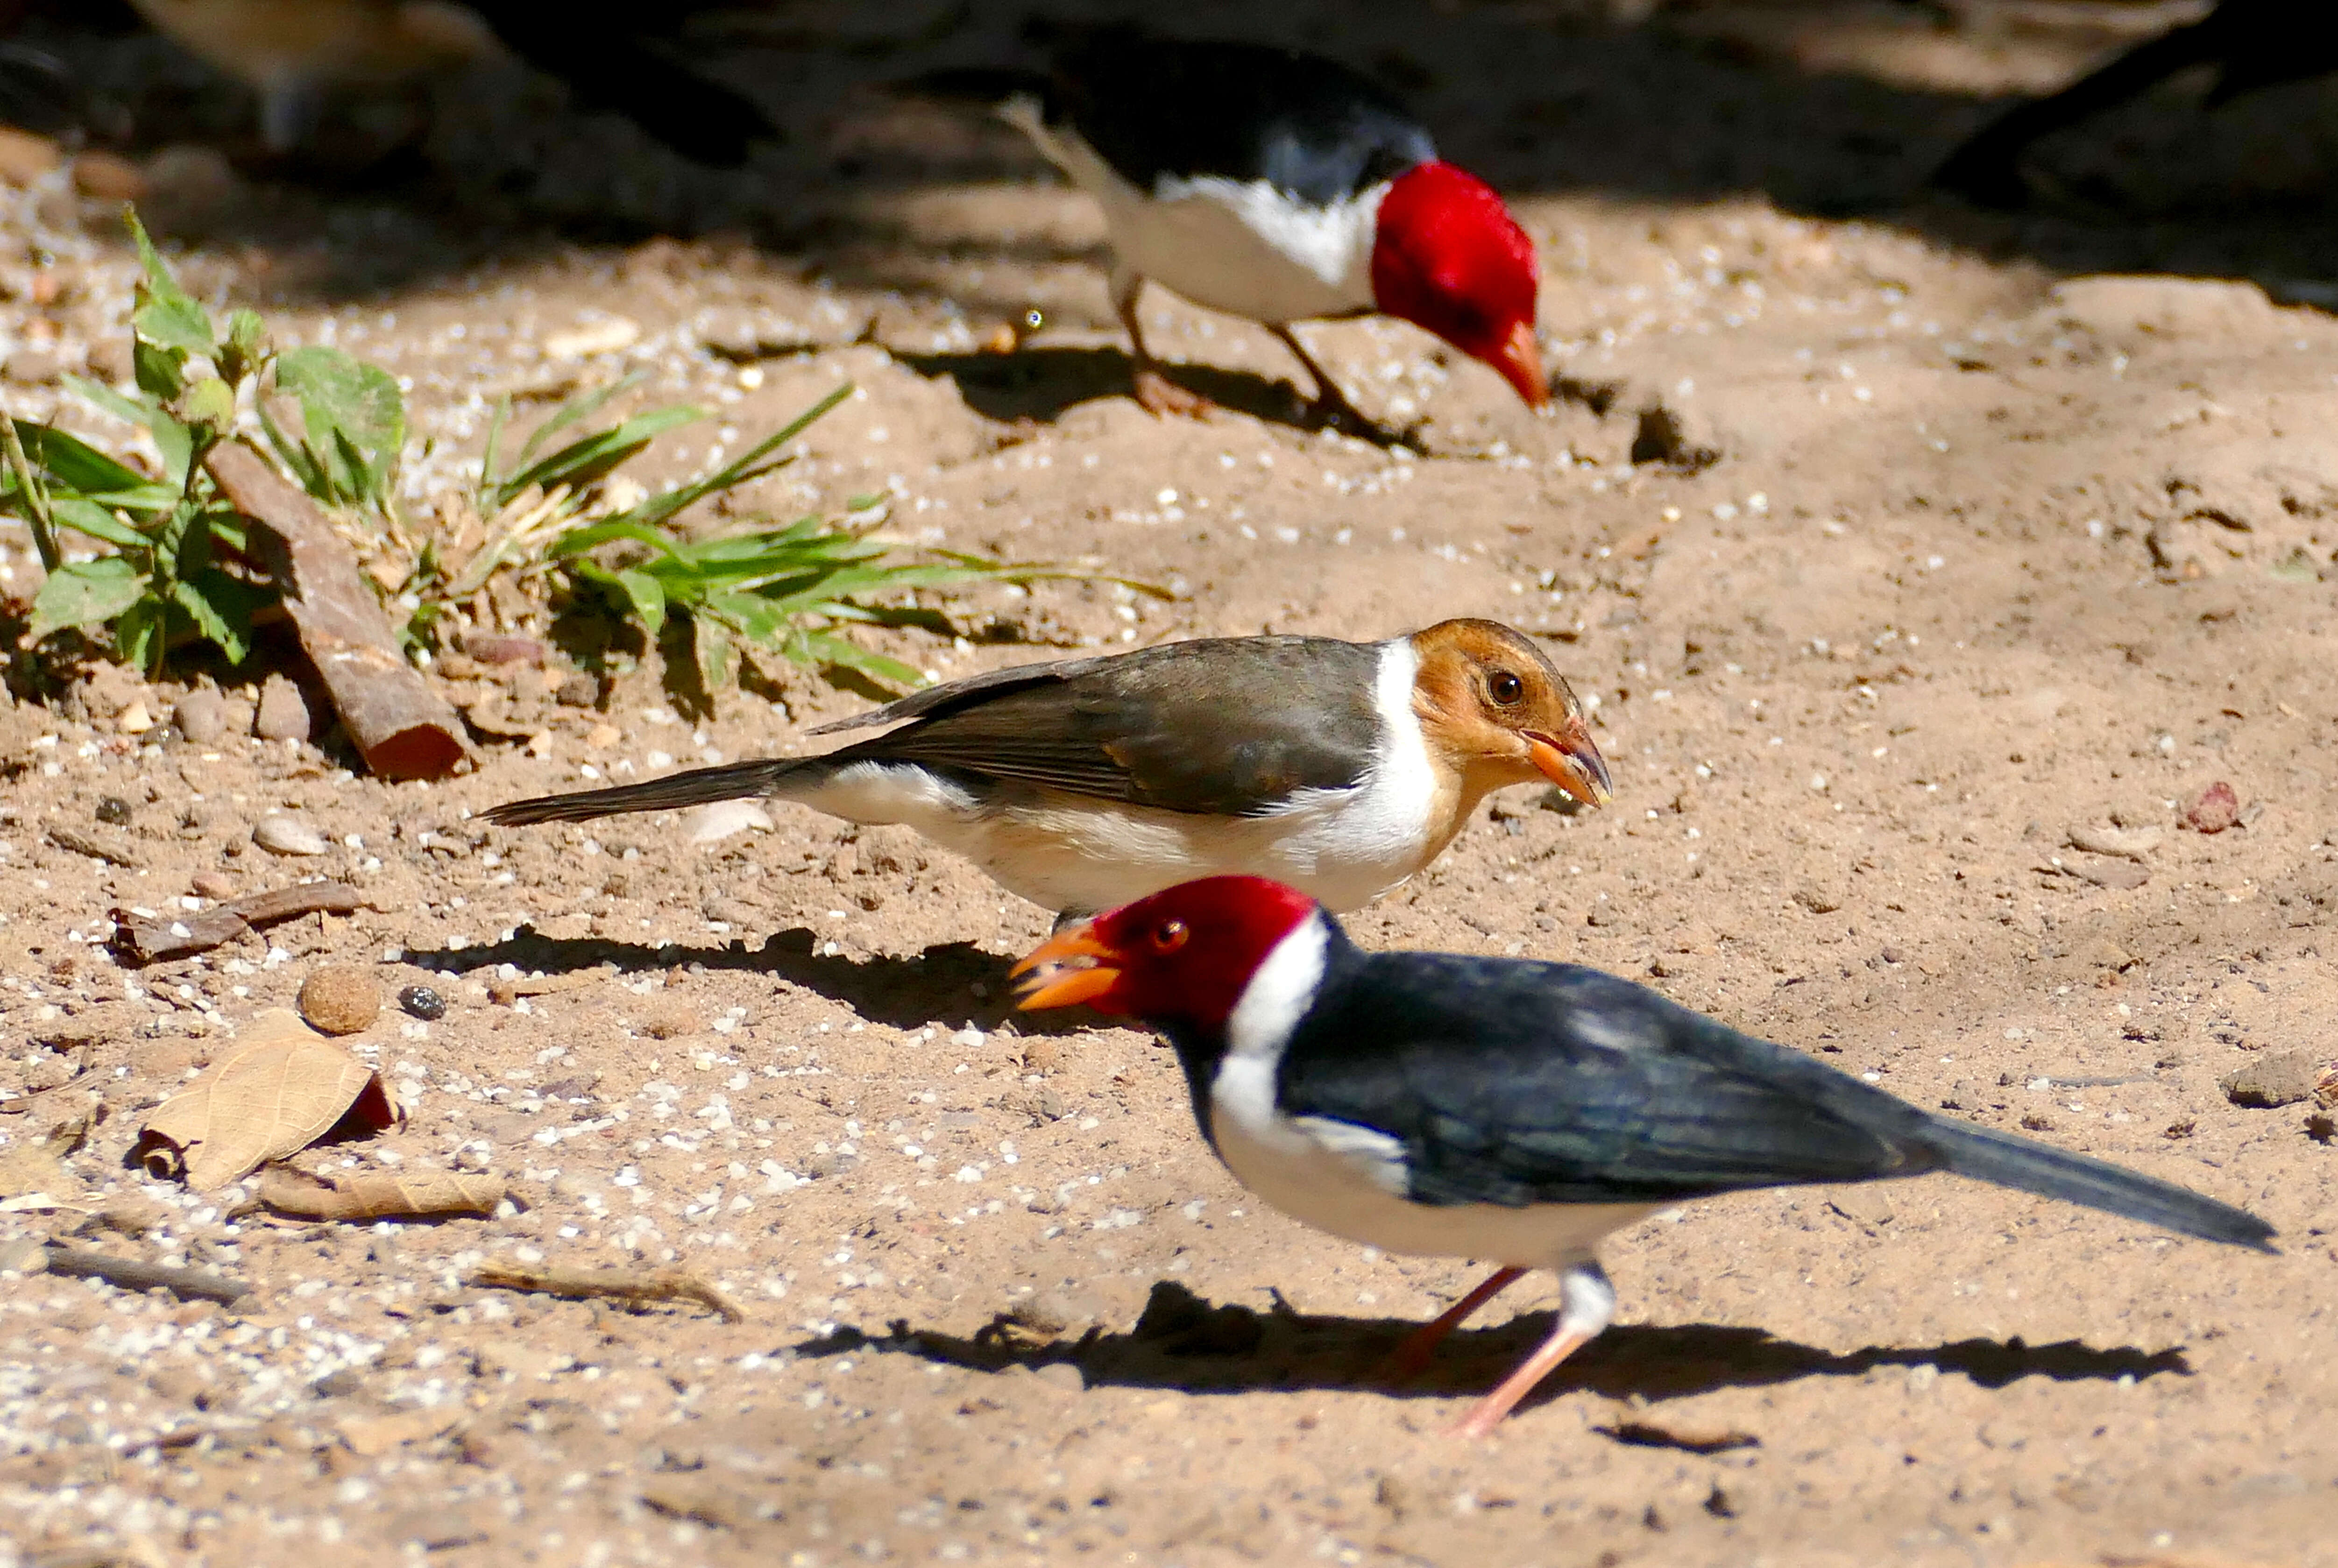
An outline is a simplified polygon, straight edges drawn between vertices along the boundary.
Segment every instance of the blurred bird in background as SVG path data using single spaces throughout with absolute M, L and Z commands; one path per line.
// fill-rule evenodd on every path
M 673 0 L 658 7 L 554 0 L 133 0 L 154 28 L 259 94 L 261 140 L 271 153 L 293 152 L 312 134 L 322 103 L 335 92 L 379 88 L 451 70 L 506 50 L 568 85 L 581 107 L 619 113 L 685 158 L 721 168 L 742 165 L 757 142 L 777 140 L 781 132 L 747 97 L 699 73 L 674 47 L 675 35 L 692 17 L 718 8 L 702 0 Z
M 2202 103 L 2209 111 L 2248 93 L 2338 71 L 2338 6 L 2323 0 L 2221 0 L 2206 15 L 2136 46 L 2056 94 L 2019 104 L 1963 142 L 1936 172 L 1934 183 L 1983 206 L 2010 209 L 2024 205 L 2031 191 L 2020 167 L 2023 156 L 2036 142 L 2138 97 L 2171 76 L 2198 67 L 2212 67 L 2215 78 Z

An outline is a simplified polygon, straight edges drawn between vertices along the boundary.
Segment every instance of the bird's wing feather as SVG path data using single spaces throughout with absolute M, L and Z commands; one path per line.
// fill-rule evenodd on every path
M 1142 191 L 1154 191 L 1162 180 L 1214 175 L 1241 182 L 1263 181 L 1311 205 L 1323 206 L 1346 199 L 1437 156 L 1431 136 L 1385 89 L 1343 64 L 1315 55 L 1255 44 L 1166 39 L 1124 25 L 1071 32 L 1056 53 L 1050 117 L 1066 119 L 1122 177 Z
M 1406 1143 L 1411 1198 L 1428 1204 L 1669 1200 L 1745 1188 L 1914 1174 L 1940 1163 L 1917 1137 L 1924 1114 L 1842 1073 L 1690 1013 L 1631 983 L 1574 965 L 1488 963 L 1439 955 L 1388 954 L 1362 959 L 1359 982 L 1334 990 L 1291 1043 L 1279 1085 L 1284 1111 L 1378 1128 Z
M 1324 638 L 1216 639 L 1166 645 L 1120 656 L 1001 672 L 905 699 L 879 714 L 915 721 L 835 754 L 838 760 L 912 762 L 972 775 L 1182 812 L 1238 816 L 1267 810 L 1296 789 L 1347 788 L 1359 781 L 1376 751 L 1381 724 L 1372 701 L 1380 650 Z

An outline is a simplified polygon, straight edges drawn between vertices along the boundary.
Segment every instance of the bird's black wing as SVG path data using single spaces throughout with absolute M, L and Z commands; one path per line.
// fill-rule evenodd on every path
M 1342 789 L 1357 784 L 1375 753 L 1381 726 L 1372 701 L 1380 656 L 1378 647 L 1317 638 L 1202 639 L 1112 656 L 998 672 L 913 695 L 868 718 L 911 720 L 900 729 L 832 754 L 836 760 L 903 761 L 1175 811 L 1234 816 L 1257 813 L 1299 789 Z
M 1263 181 L 1305 202 L 1321 207 L 1345 199 L 1437 157 L 1431 136 L 1386 89 L 1341 64 L 1316 55 L 1258 44 L 1169 40 L 1123 24 L 1068 31 L 1056 50 L 1046 110 L 1052 121 L 1066 121 L 1115 172 L 1141 191 L 1151 191 L 1164 179 L 1218 176 L 1242 182 Z
M 1341 984 L 1331 986 L 1284 1055 L 1280 1090 L 1284 1111 L 1378 1129 L 1403 1143 L 1411 1198 L 1428 1204 L 1665 1201 L 1745 1188 L 1914 1174 L 1940 1164 L 1920 1138 L 1926 1114 L 1845 1074 L 1687 1011 L 1636 985 L 1583 967 L 1410 953 L 1354 956 Z

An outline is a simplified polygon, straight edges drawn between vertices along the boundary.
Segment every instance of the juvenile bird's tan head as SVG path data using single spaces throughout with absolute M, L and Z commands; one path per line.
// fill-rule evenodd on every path
M 1537 646 L 1508 625 L 1483 619 L 1453 619 L 1425 629 L 1410 638 L 1420 662 L 1413 706 L 1439 769 L 1449 769 L 1458 793 L 1457 814 L 1464 817 L 1488 790 L 1543 778 L 1586 807 L 1605 805 L 1613 794 L 1607 766 L 1592 738 L 1584 710 L 1563 677 Z

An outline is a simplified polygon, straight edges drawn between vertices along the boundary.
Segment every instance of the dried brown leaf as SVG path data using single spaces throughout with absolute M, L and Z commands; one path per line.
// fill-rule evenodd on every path
M 288 1167 L 276 1167 L 262 1174 L 258 1197 L 269 1208 L 297 1218 L 345 1222 L 447 1214 L 493 1212 L 506 1194 L 506 1183 L 499 1177 L 432 1171 L 343 1177 L 310 1175 Z
M 214 1189 L 308 1146 L 340 1122 L 352 1111 L 378 1129 L 399 1119 L 395 1102 L 376 1075 L 341 1047 L 310 1030 L 287 1009 L 264 1012 L 185 1092 L 162 1103 L 146 1122 L 141 1142 L 151 1169 L 161 1174 L 180 1174 L 196 1191 Z

